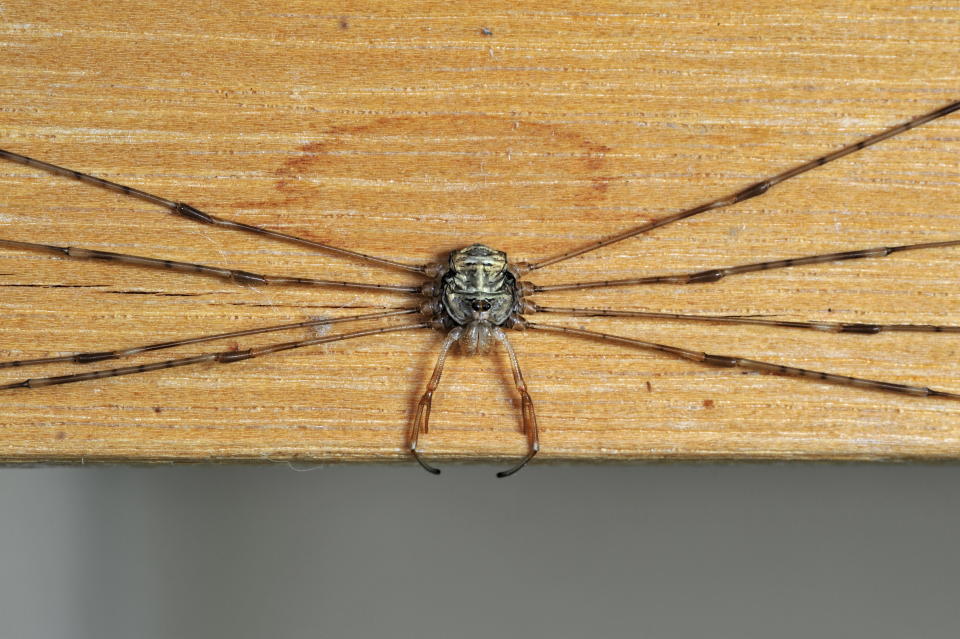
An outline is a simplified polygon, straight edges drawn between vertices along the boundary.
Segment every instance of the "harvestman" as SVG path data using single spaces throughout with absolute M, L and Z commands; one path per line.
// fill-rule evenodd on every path
M 0 390 L 43 387 L 203 363 L 230 363 L 286 350 L 397 331 L 431 328 L 446 333 L 434 370 L 420 399 L 407 439 L 408 450 L 425 470 L 438 475 L 440 471 L 424 461 L 418 451 L 418 435 L 428 432 L 432 396 L 438 387 L 447 355 L 455 343 L 468 356 L 488 352 L 494 344 L 501 344 L 508 354 L 517 391 L 521 399 L 521 420 L 529 451 L 517 465 L 496 475 L 502 478 L 516 473 L 539 452 L 537 418 L 517 357 L 503 329 L 549 331 L 624 344 L 714 366 L 735 367 L 876 390 L 959 400 L 960 393 L 828 373 L 732 356 L 712 354 L 595 331 L 530 322 L 524 314 L 547 313 L 586 316 L 634 317 L 775 326 L 838 333 L 874 334 L 887 331 L 960 332 L 960 326 L 784 321 L 771 319 L 540 306 L 530 299 L 536 292 L 663 283 L 684 284 L 712 283 L 728 276 L 764 270 L 864 258 L 877 258 L 903 251 L 960 246 L 960 240 L 872 248 L 732 266 L 699 271 L 613 280 L 577 282 L 542 286 L 521 279 L 529 273 L 694 216 L 760 196 L 778 184 L 847 155 L 959 110 L 960 100 L 758 182 L 732 194 L 635 227 L 569 251 L 532 262 L 510 262 L 504 253 L 478 243 L 450 253 L 446 263 L 409 265 L 210 215 L 192 206 L 15 153 L 0 150 L 2 158 L 151 202 L 192 221 L 257 234 L 363 260 L 372 264 L 414 272 L 426 279 L 422 286 L 402 286 L 269 275 L 221 267 L 86 249 L 0 239 L 0 246 L 53 253 L 79 259 L 95 259 L 218 277 L 242 284 L 290 284 L 398 291 L 422 298 L 418 306 L 352 316 L 269 326 L 113 350 L 16 361 L 0 362 L 0 368 L 64 362 L 87 364 L 185 345 L 291 329 L 419 313 L 423 321 L 272 344 L 244 350 L 227 350 L 145 364 L 51 377 L 34 378 L 0 385 Z

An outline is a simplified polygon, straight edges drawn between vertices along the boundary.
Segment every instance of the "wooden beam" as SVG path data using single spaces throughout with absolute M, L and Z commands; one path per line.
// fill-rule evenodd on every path
M 484 242 L 521 261 L 541 258 L 742 188 L 751 182 L 958 99 L 956 24 L 947 1 L 914 6 L 887 0 L 863 10 L 767 1 L 681 8 L 672 3 L 480 3 L 469 6 L 418 2 L 308 3 L 260 1 L 227 15 L 202 13 L 200 4 L 166 1 L 143 4 L 7 3 L 0 74 L 0 147 L 186 202 L 210 213 L 409 263 L 428 263 L 467 243 Z M 207 365 L 42 389 L 9 391 L 0 396 L 0 459 L 10 462 L 405 460 L 404 435 L 443 336 L 422 330 L 360 339 L 228 365 Z M 718 459 L 956 459 L 960 454 L 960 404 L 702 366 L 616 345 L 533 331 L 512 336 L 539 414 L 544 460 Z M 799 177 L 762 196 L 530 274 L 538 284 L 672 272 L 836 251 L 960 238 L 960 117 L 951 116 Z M 199 276 L 4 249 L 0 251 L 0 359 L 22 359 L 364 312 L 410 303 L 409 295 L 339 289 L 244 286 Z M 960 324 L 957 248 L 945 248 L 878 259 L 791 268 L 727 278 L 719 283 L 543 293 L 542 304 L 833 321 Z M 0 237 L 222 265 L 251 271 L 400 284 L 421 282 L 414 274 L 189 222 L 153 205 L 10 163 L 0 164 Z M 536 319 L 702 350 L 845 374 L 960 391 L 960 336 L 936 334 L 840 335 L 763 327 L 538 315 Z M 431 432 L 420 441 L 431 461 L 499 459 L 523 454 L 518 405 L 504 353 L 486 357 L 452 357 L 435 400 Z M 4 370 L 0 382 L 77 371 L 77 367 Z M 230 342 L 216 350 L 300 338 L 304 332 Z M 176 350 L 179 357 L 211 350 L 203 345 Z

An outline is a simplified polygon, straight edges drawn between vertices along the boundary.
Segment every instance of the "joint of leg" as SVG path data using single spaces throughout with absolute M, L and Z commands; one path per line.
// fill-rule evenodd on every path
M 176 203 L 174 211 L 177 214 L 187 218 L 210 224 L 214 224 L 215 221 L 213 217 L 199 210 L 194 207 L 184 203 Z

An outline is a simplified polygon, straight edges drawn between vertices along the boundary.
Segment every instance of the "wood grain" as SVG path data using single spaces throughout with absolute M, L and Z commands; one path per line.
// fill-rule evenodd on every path
M 5 2 L 0 29 L 0 146 L 187 202 L 208 212 L 415 264 L 441 259 L 451 249 L 482 241 L 522 261 L 545 256 L 715 197 L 960 97 L 960 21 L 954 3 L 881 1 L 842 9 L 831 3 L 646 3 L 602 2 L 565 3 L 281 2 L 232 3 L 230 13 L 211 13 L 207 4 L 165 1 L 154 3 Z M 0 399 L 0 458 L 8 462 L 405 460 L 404 435 L 442 336 L 425 331 L 351 341 L 229 365 L 209 366 L 5 394 Z M 542 421 L 542 461 L 664 459 L 954 459 L 960 456 L 960 404 L 703 367 L 613 345 L 531 332 L 513 337 Z M 757 198 L 537 272 L 529 279 L 541 283 L 670 272 L 815 253 L 960 238 L 960 117 L 953 116 L 805 175 Z M 0 359 L 36 357 L 372 310 L 407 303 L 405 296 L 338 290 L 245 287 L 199 277 L 0 249 Z M 836 321 L 960 323 L 956 248 L 744 275 L 711 285 L 658 286 L 543 294 L 540 303 Z M 225 265 L 246 270 L 393 283 L 418 282 L 410 274 L 178 220 L 157 207 L 6 162 L 0 166 L 0 237 Z M 551 317 L 539 321 L 603 330 L 715 353 L 960 391 L 960 338 L 954 335 L 832 335 L 771 328 Z M 516 398 L 504 354 L 478 358 L 453 357 L 434 403 L 433 430 L 422 439 L 428 460 L 499 460 L 523 452 Z M 4 371 L 3 381 L 73 371 L 74 366 Z M 236 346 L 294 339 L 267 335 Z

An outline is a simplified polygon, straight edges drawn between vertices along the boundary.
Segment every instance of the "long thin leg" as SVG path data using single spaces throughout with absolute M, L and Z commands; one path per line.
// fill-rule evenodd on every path
M 562 290 L 666 283 L 677 284 L 712 283 L 729 276 L 752 272 L 805 265 L 865 258 L 877 258 L 904 251 L 960 246 L 960 240 L 945 241 L 913 244 L 889 247 L 881 247 L 817 255 L 747 264 L 686 273 L 650 276 L 615 280 L 605 280 L 547 285 L 532 285 L 532 293 Z
M 415 324 L 383 327 L 332 336 L 320 337 L 274 344 L 238 351 L 229 350 L 135 366 L 107 369 L 82 373 L 50 377 L 26 379 L 21 381 L 0 385 L 0 391 L 18 388 L 31 388 L 79 382 L 104 378 L 143 373 L 158 370 L 204 363 L 231 363 L 278 352 L 371 335 L 431 327 L 429 322 Z
M 462 327 L 458 326 L 449 332 L 442 343 L 435 368 L 426 388 L 418 404 L 416 414 L 411 426 L 408 438 L 408 446 L 411 453 L 419 464 L 426 470 L 433 474 L 440 474 L 440 469 L 431 466 L 422 459 L 418 451 L 418 438 L 420 433 L 428 433 L 433 394 L 439 384 L 446 358 L 452 346 L 460 337 L 463 331 Z
M 211 215 L 185 203 L 172 201 L 147 192 L 32 158 L 27 156 L 0 149 L 0 158 L 46 171 L 150 202 L 166 208 L 170 213 L 198 222 L 226 228 L 238 230 L 308 246 L 382 265 L 419 273 L 424 273 L 427 268 L 423 265 L 410 265 L 337 247 L 292 235 Z
M 521 407 L 522 427 L 528 443 L 528 453 L 518 464 L 511 468 L 497 473 L 497 478 L 503 478 L 514 474 L 525 466 L 539 452 L 538 427 L 532 399 L 529 394 L 521 372 L 518 359 L 512 346 L 503 331 L 498 327 L 494 327 L 493 332 L 494 337 L 504 346 L 510 358 L 515 384 L 521 398 Z
M 679 314 L 641 311 L 626 311 L 603 309 L 564 307 L 546 307 L 527 301 L 528 307 L 535 312 L 552 313 L 585 316 L 634 317 L 652 319 L 670 319 L 735 324 L 763 325 L 817 330 L 825 332 L 842 333 L 875 334 L 883 332 L 933 332 L 960 333 L 960 326 L 936 325 L 890 324 L 829 322 L 813 322 L 778 320 L 751 317 Z
M 960 400 L 960 393 L 954 393 L 923 387 L 841 375 L 806 369 L 781 365 L 733 356 L 717 355 L 605 333 L 574 328 L 540 324 L 527 322 L 528 328 L 569 334 L 620 343 L 669 354 L 681 358 L 709 365 L 724 367 L 736 367 L 787 376 L 800 377 L 819 380 L 835 384 L 888 391 L 916 396 L 931 396 Z
M 259 274 L 247 271 L 231 269 L 194 263 L 183 262 L 74 247 L 66 247 L 0 239 L 0 246 L 57 253 L 76 259 L 94 259 L 183 272 L 202 274 L 229 280 L 238 283 L 258 285 L 293 284 L 302 285 L 344 287 L 389 290 L 414 293 L 421 291 L 421 286 L 408 286 L 366 283 Z
M 954 112 L 960 109 L 960 100 L 898 125 L 810 161 L 753 184 L 732 194 L 700 205 L 681 212 L 652 221 L 570 251 L 519 266 L 522 273 L 542 268 L 592 251 L 641 234 L 654 229 L 709 211 L 729 206 L 761 195 L 778 184 L 852 153 L 890 138 Z
M 258 334 L 340 323 L 375 319 L 419 312 L 419 308 L 409 308 L 334 318 L 320 319 L 248 329 L 151 344 L 110 351 L 76 353 L 60 356 L 0 362 L 0 369 L 6 368 L 67 362 L 84 364 L 129 357 L 148 352 L 211 341 L 241 337 Z

